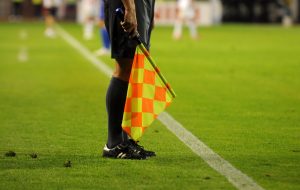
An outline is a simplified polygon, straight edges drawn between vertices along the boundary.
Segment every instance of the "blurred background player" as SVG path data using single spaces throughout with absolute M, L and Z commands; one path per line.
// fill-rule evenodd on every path
M 292 12 L 290 8 L 292 1 L 290 0 L 277 0 L 277 4 L 282 11 L 282 25 L 286 27 L 288 27 L 292 26 L 293 21 L 292 16 Z
M 10 18 L 12 21 L 19 20 L 22 18 L 22 8 L 23 0 L 12 0 L 12 14 Z
M 52 38 L 56 37 L 56 33 L 54 29 L 55 19 L 57 8 L 59 5 L 60 0 L 43 0 L 43 4 L 45 20 L 46 29 L 45 32 L 45 36 Z
M 41 10 L 42 12 L 42 0 L 32 0 L 32 3 L 34 7 L 34 16 L 37 18 L 41 18 L 42 14 Z
M 102 42 L 102 47 L 98 50 L 94 53 L 99 56 L 106 55 L 110 54 L 110 41 L 109 36 L 104 23 L 104 0 L 100 0 L 99 20 L 98 22 L 99 28 L 99 35 Z
M 193 6 L 194 1 L 192 0 L 177 0 L 177 16 L 174 27 L 173 34 L 173 38 L 176 39 L 180 39 L 182 36 L 182 28 L 184 23 L 186 23 L 188 25 L 190 32 L 190 34 L 191 38 L 196 39 L 198 38 L 197 29 L 197 27 L 195 21 L 195 10 Z
M 221 24 L 222 20 L 222 16 L 223 12 L 222 4 L 221 0 L 210 0 L 211 11 L 212 15 L 212 21 L 214 25 L 218 25 Z
M 83 38 L 87 40 L 91 40 L 93 38 L 94 26 L 97 16 L 97 14 L 98 0 L 82 0 L 81 4 L 82 8 L 83 18 Z

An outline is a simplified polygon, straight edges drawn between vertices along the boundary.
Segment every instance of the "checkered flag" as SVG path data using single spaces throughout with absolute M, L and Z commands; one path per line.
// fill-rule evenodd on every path
M 169 106 L 173 99 L 176 95 L 164 77 L 161 73 L 148 52 L 142 43 L 139 43 L 136 49 L 136 51 L 130 77 L 129 82 L 126 100 L 123 116 L 122 125 L 123 130 L 134 140 L 137 141 L 143 134 L 146 128 L 156 119 L 159 114 L 165 110 L 167 106 Z

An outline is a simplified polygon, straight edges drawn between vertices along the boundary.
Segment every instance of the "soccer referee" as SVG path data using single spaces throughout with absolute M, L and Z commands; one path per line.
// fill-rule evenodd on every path
M 111 42 L 111 57 L 116 61 L 114 72 L 107 91 L 106 100 L 106 105 L 108 116 L 108 138 L 103 150 L 103 157 L 111 158 L 130 159 L 145 159 L 148 157 L 155 156 L 154 151 L 148 151 L 131 139 L 128 138 L 127 134 L 123 131 L 121 126 L 123 114 L 126 98 L 129 79 L 137 42 L 131 38 L 139 32 L 140 38 L 149 50 L 150 44 L 150 39 L 151 31 L 153 27 L 154 9 L 155 0 L 104 0 L 105 16 L 105 24 L 108 31 Z M 118 7 L 124 9 L 124 20 L 122 21 L 117 17 L 115 11 Z

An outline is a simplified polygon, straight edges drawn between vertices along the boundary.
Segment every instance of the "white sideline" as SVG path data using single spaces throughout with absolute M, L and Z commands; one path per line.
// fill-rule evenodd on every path
M 243 173 L 221 157 L 190 132 L 187 130 L 167 112 L 163 112 L 165 113 L 160 114 L 158 118 L 162 123 L 184 143 L 194 152 L 204 160 L 207 164 L 225 177 L 226 177 L 229 182 L 239 190 L 262 190 L 264 189 L 260 186 L 253 180 L 245 174 Z M 86 48 L 82 45 L 74 38 L 63 29 L 57 25 L 57 31 L 60 36 L 87 59 L 107 76 L 111 77 L 112 71 L 113 70 L 97 58 Z
M 56 29 L 57 31 L 60 36 L 74 48 L 80 53 L 88 60 L 108 77 L 110 78 L 112 75 L 112 69 L 101 61 L 86 48 L 78 41 L 59 26 L 57 24 Z

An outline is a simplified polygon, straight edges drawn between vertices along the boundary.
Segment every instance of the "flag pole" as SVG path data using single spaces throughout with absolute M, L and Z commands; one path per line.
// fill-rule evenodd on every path
M 166 86 L 169 91 L 173 97 L 174 99 L 176 96 L 176 95 L 174 91 L 171 87 L 169 83 L 168 83 L 166 79 L 160 71 L 153 59 L 150 55 L 148 51 L 145 47 L 143 43 L 139 43 L 138 45 L 139 47 L 142 51 L 148 60 L 151 64 L 154 69 L 157 73 L 158 75 Z
M 137 41 L 138 45 L 138 46 L 142 51 L 143 53 L 146 57 L 154 69 L 157 73 L 159 77 L 160 77 L 162 81 L 166 86 L 168 90 L 175 99 L 176 95 L 174 91 L 171 87 L 170 85 L 160 71 L 153 59 L 150 55 L 149 51 L 146 48 L 140 38 L 140 36 L 138 32 L 136 32 L 135 36 L 132 38 Z M 115 12 L 117 16 L 121 21 L 124 20 L 124 13 L 122 9 L 121 8 L 117 8 L 115 11 Z

